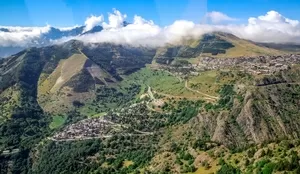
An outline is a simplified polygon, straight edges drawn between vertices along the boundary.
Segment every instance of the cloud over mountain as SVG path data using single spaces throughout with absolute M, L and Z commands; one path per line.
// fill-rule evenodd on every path
M 44 43 L 61 43 L 73 39 L 77 39 L 86 42 L 96 43 L 103 42 L 111 42 L 121 44 L 129 44 L 139 46 L 161 46 L 168 43 L 179 43 L 182 38 L 187 38 L 198 37 L 207 32 L 218 31 L 229 32 L 242 38 L 260 42 L 293 42 L 300 43 L 300 21 L 287 18 L 275 11 L 270 11 L 263 15 L 256 17 L 250 17 L 247 23 L 243 24 L 229 24 L 236 19 L 220 12 L 208 12 L 206 16 L 213 24 L 198 24 L 191 21 L 183 20 L 177 20 L 171 25 L 162 27 L 156 24 L 151 20 L 147 20 L 136 14 L 131 23 L 126 23 L 127 15 L 122 13 L 114 8 L 113 13 L 108 13 L 108 19 L 106 22 L 103 15 L 97 16 L 91 16 L 87 18 L 84 26 L 67 29 L 56 29 L 56 37 L 52 38 L 53 28 L 49 26 L 43 27 L 0 27 L 0 46 L 20 46 L 24 47 L 36 44 L 40 46 Z M 101 30 L 91 30 L 95 27 L 101 25 Z M 52 42 L 45 42 L 40 38 L 48 39 Z M 226 24 L 222 23 L 226 20 Z M 85 32 L 87 31 L 94 31 L 92 32 Z
M 83 31 L 84 32 L 86 32 L 90 30 L 101 23 L 101 21 L 102 23 L 104 18 L 103 15 L 97 16 L 92 15 L 86 19 L 85 23 L 85 27 Z
M 108 15 L 108 19 L 109 23 L 103 22 L 103 27 L 106 29 L 114 28 L 118 28 L 123 27 L 123 23 L 127 17 L 126 13 L 124 16 L 120 11 L 119 11 L 115 9 L 113 9 L 113 13 L 109 13 Z
M 223 13 L 215 11 L 211 11 L 213 12 L 210 12 L 206 14 L 206 18 L 210 20 L 211 22 L 215 24 L 226 21 L 235 21 L 238 19 L 230 17 L 227 15 Z
M 244 34 L 246 38 L 249 39 L 256 41 L 263 42 L 295 42 L 300 43 L 300 24 L 298 20 L 294 20 L 287 18 L 283 16 L 279 13 L 275 11 L 270 11 L 265 15 L 263 15 L 256 18 L 252 17 L 248 19 L 248 25 L 243 28 L 243 33 L 240 33 L 239 36 L 242 36 L 242 38 Z
M 47 33 L 50 29 L 50 26 L 48 25 L 44 27 L 20 27 L 4 26 L 0 26 L 0 46 L 25 46 L 29 44 L 34 43 L 36 39 L 38 39 L 43 33 Z
M 215 24 L 197 24 L 191 21 L 182 20 L 178 20 L 169 26 L 161 27 L 155 24 L 153 21 L 144 19 L 140 16 L 135 16 L 132 23 L 126 26 L 121 26 L 121 25 L 127 17 L 115 9 L 113 14 L 109 14 L 109 24 L 103 22 L 104 30 L 100 32 L 78 37 L 65 38 L 60 41 L 65 41 L 69 39 L 78 39 L 87 42 L 97 43 L 100 42 L 111 42 L 121 44 L 129 44 L 139 46 L 141 45 L 146 46 L 161 46 L 167 43 L 178 43 L 183 38 L 187 38 L 198 37 L 207 32 L 220 31 L 231 33 L 245 39 L 248 39 L 259 42 L 293 42 L 300 43 L 300 26 L 299 21 L 287 18 L 275 11 L 269 11 L 264 15 L 256 17 L 250 17 L 247 24 L 216 24 L 225 21 L 235 21 L 236 19 L 219 12 L 214 12 L 208 13 L 206 17 L 210 19 Z

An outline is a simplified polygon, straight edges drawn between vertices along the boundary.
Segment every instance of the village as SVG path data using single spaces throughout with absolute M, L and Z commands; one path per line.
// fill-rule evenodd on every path
M 110 137 L 112 132 L 115 128 L 113 123 L 102 118 L 93 118 L 91 119 L 86 119 L 81 121 L 77 123 L 71 124 L 64 128 L 64 130 L 54 135 L 52 139 L 57 141 L 64 140 L 68 140 L 83 139 L 101 137 L 105 138 L 106 137 Z
M 129 136 L 141 136 L 150 135 L 153 133 L 148 131 L 143 130 L 143 128 L 148 129 L 147 126 L 137 126 L 140 124 L 136 124 L 138 119 L 144 119 L 148 118 L 147 113 L 146 115 L 147 109 L 145 102 L 144 104 L 133 104 L 129 106 L 125 109 L 123 108 L 118 111 L 121 113 L 115 112 L 110 112 L 103 116 L 95 118 L 88 118 L 80 121 L 76 123 L 71 124 L 65 127 L 60 131 L 53 136 L 48 138 L 49 139 L 55 141 L 67 141 L 82 140 L 98 138 L 104 139 L 109 138 L 116 134 L 120 135 Z M 148 121 L 144 120 L 145 124 Z
M 181 76 L 191 75 L 196 76 L 201 72 L 209 70 L 214 70 L 232 68 L 238 69 L 242 71 L 245 71 L 251 74 L 256 75 L 265 74 L 263 75 L 273 74 L 273 73 L 288 69 L 292 64 L 300 64 L 300 54 L 288 54 L 290 55 L 274 56 L 265 56 L 249 57 L 227 58 L 221 58 L 205 57 L 199 58 L 199 63 L 190 64 L 179 67 L 173 67 L 169 66 L 164 68 L 176 75 Z

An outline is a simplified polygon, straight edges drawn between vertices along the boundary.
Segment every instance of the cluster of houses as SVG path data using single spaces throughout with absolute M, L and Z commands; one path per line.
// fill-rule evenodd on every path
M 289 54 L 291 55 L 273 56 L 266 56 L 250 57 L 228 58 L 221 58 L 223 59 L 218 58 L 206 57 L 201 59 L 199 63 L 195 65 L 191 65 L 197 70 L 208 70 L 225 68 L 232 67 L 238 68 L 249 72 L 253 74 L 272 74 L 272 73 L 288 69 L 290 65 L 295 64 L 299 64 L 300 62 L 300 55 L 298 54 Z
M 53 139 L 58 140 L 63 140 L 82 139 L 100 137 L 106 137 L 113 128 L 114 124 L 113 123 L 102 118 L 95 118 L 91 119 L 86 119 L 81 121 L 77 123 L 72 124 L 66 127 L 65 127 L 63 131 L 59 132 L 53 136 Z
M 136 133 L 133 129 L 135 129 L 134 124 L 137 118 L 142 119 L 147 116 L 146 113 L 147 107 L 143 104 L 133 104 L 129 106 L 118 110 L 120 112 L 110 112 L 103 116 L 96 118 L 91 118 L 85 119 L 73 124 L 68 125 L 61 131 L 57 133 L 49 139 L 56 141 L 65 141 L 80 140 L 98 138 L 109 138 L 116 134 L 121 134 L 130 136 L 132 135 L 132 131 Z
M 220 58 L 206 57 L 200 58 L 198 63 L 185 65 L 181 67 L 166 67 L 168 70 L 176 75 L 181 76 L 191 75 L 196 76 L 202 71 L 231 68 L 236 68 L 245 71 L 249 72 L 249 73 L 258 75 L 261 74 L 272 74 L 272 73 L 288 69 L 290 65 L 295 64 L 300 64 L 300 54 L 288 54 L 290 55 L 272 56 L 263 56 L 249 57 L 227 58 Z

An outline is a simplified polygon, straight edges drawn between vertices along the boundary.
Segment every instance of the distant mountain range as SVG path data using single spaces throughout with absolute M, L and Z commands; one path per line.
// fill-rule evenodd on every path
M 72 37 L 95 33 L 103 30 L 103 27 L 99 25 L 94 26 L 93 28 L 87 31 L 84 31 L 84 30 L 86 26 L 82 25 L 83 26 L 80 26 L 68 29 L 63 29 L 54 27 L 50 27 L 49 31 L 42 34 L 39 38 L 31 40 L 26 46 L 27 47 L 19 46 L 0 46 L 0 59 L 3 58 L 8 57 L 30 47 L 42 47 L 51 45 L 53 40 L 56 40 L 61 39 L 65 37 Z M 11 32 L 9 28 L 4 27 L 0 27 L 0 32 L 7 32 L 7 33 Z M 123 25 L 124 27 L 131 23 L 128 22 L 124 20 Z
M 97 26 L 93 27 L 90 31 L 84 32 L 84 30 L 85 26 L 79 26 L 68 30 L 63 30 L 58 28 L 52 27 L 50 29 L 47 33 L 43 33 L 38 39 L 34 40 L 29 44 L 25 47 L 17 46 L 0 46 L 0 57 L 7 57 L 29 47 L 41 47 L 50 45 L 52 43 L 51 41 L 63 38 L 64 37 L 68 37 L 77 36 L 94 33 L 99 32 L 103 30 L 103 26 Z M 10 30 L 6 28 L 0 28 L 0 31 L 5 32 L 10 32 Z

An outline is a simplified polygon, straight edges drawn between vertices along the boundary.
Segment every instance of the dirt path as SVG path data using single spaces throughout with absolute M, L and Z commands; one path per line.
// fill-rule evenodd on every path
M 146 105 L 147 109 L 151 111 L 158 112 L 156 110 L 149 106 L 149 102 L 147 102 Z
M 151 100 L 152 101 L 156 100 L 155 99 L 154 95 L 153 94 L 150 86 L 148 86 L 148 90 L 147 93 Z M 150 104 L 149 100 L 146 104 L 146 107 L 149 108 L 147 109 L 151 111 L 158 112 L 156 110 L 149 106 L 149 102 Z
M 155 98 L 151 90 L 151 88 L 152 87 L 148 86 L 148 91 L 147 92 L 151 100 L 155 100 Z
M 209 98 L 213 100 L 217 100 L 220 98 L 215 96 L 214 96 L 201 92 L 197 90 L 191 89 L 193 88 L 188 87 L 188 81 L 185 81 L 185 88 L 190 91 L 195 92 L 204 96 L 207 98 Z
M 183 98 L 194 99 L 198 99 L 201 97 L 189 97 L 179 96 L 167 94 L 155 91 L 153 92 L 155 93 L 166 97 L 173 98 Z M 205 100 L 208 100 L 214 102 L 216 101 L 216 99 L 208 97 L 204 97 Z
M 153 135 L 155 133 L 151 132 L 148 132 L 140 131 L 136 129 L 134 131 L 141 134 L 146 135 Z
M 79 140 L 80 141 L 84 140 L 99 139 L 106 138 L 110 138 L 113 136 L 111 135 L 107 135 L 105 136 L 89 137 L 79 137 L 81 138 L 77 137 L 79 138 L 75 137 L 77 138 L 64 139 L 58 140 L 54 138 L 50 137 L 48 137 L 49 140 L 57 142 L 62 142 L 75 141 Z
M 220 98 L 215 96 L 214 96 L 201 92 L 197 90 L 191 89 L 193 88 L 188 87 L 188 83 L 189 82 L 185 81 L 185 88 L 190 91 L 193 92 L 203 95 L 205 100 L 213 101 L 214 102 Z M 154 91 L 155 93 L 168 97 L 180 98 L 184 98 L 184 96 L 176 96 L 168 94 L 161 93 Z M 164 71 L 171 75 L 175 77 L 181 82 L 183 82 L 183 79 L 168 71 Z M 154 99 L 155 99 L 152 92 L 151 93 L 151 89 L 148 85 L 148 93 L 151 99 Z M 200 98 L 198 97 L 187 97 L 190 98 Z M 153 95 L 153 98 L 152 97 Z
M 156 92 L 156 94 L 171 98 L 185 98 L 184 96 L 180 96 L 168 94 L 160 92 L 154 91 L 155 94 Z M 193 99 L 197 99 L 200 97 L 186 97 L 186 98 Z
M 180 77 L 178 76 L 177 76 L 169 71 L 165 70 L 164 72 L 165 72 L 175 77 L 181 82 L 184 80 Z
M 114 136 L 112 135 L 101 135 L 103 136 L 89 137 L 77 137 L 73 138 L 65 139 L 58 140 L 52 137 L 48 137 L 47 139 L 52 141 L 59 142 L 77 141 L 89 140 L 94 139 L 101 139 L 110 138 Z M 152 135 L 155 133 L 151 132 L 145 132 L 137 130 L 133 130 L 138 133 L 140 134 L 122 134 L 125 136 L 143 136 Z
M 214 102 L 220 99 L 219 98 L 219 97 L 214 96 L 201 92 L 197 90 L 191 89 L 193 88 L 188 87 L 188 83 L 186 79 L 185 84 L 185 88 L 190 91 L 193 92 L 203 95 L 205 100 L 208 100 Z M 155 93 L 166 97 L 181 98 L 186 98 L 183 96 L 177 96 L 163 93 L 155 91 L 153 92 Z M 175 77 L 181 82 L 185 81 L 180 77 L 177 76 L 169 71 L 165 70 L 164 72 L 165 72 Z M 148 93 L 151 99 L 155 99 L 152 92 L 151 93 L 151 89 L 148 85 Z M 199 97 L 185 97 L 191 99 L 197 99 L 201 97 Z M 200 55 L 199 57 L 201 57 L 202 53 L 202 51 Z M 153 98 L 151 96 L 152 94 Z

